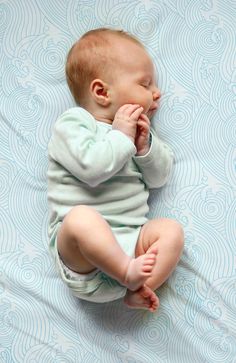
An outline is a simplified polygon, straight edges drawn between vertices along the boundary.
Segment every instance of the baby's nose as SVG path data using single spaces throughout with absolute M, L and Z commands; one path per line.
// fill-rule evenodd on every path
M 161 96 L 161 92 L 160 92 L 159 88 L 155 88 L 154 92 L 153 93 L 153 99 L 154 101 L 158 100 Z

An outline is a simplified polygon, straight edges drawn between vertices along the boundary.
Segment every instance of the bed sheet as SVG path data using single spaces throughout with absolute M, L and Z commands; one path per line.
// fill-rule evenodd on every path
M 236 217 L 236 119 L 235 23 L 236 15 L 235 1 L 225 0 L 84 0 L 1 0 L 0 5 L 0 124 L 0 363 L 54 362 L 109 363 L 113 362 L 166 363 L 236 363 L 236 358 Z M 120 301 L 102 305 L 83 302 L 73 298 L 58 277 L 48 252 L 47 227 L 48 220 L 46 186 L 47 148 L 52 126 L 59 114 L 74 104 L 65 83 L 64 62 L 66 54 L 73 42 L 87 30 L 102 26 L 122 28 L 135 34 L 144 42 L 154 59 L 162 94 L 160 110 L 154 120 L 155 126 L 162 138 L 171 145 L 175 153 L 175 168 L 168 186 L 150 193 L 150 217 L 165 216 L 179 220 L 185 229 L 185 249 L 179 265 L 169 280 L 157 291 L 162 305 L 157 313 L 130 310 Z

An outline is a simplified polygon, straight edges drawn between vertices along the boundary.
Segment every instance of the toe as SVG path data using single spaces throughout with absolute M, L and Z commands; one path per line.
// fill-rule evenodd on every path
M 156 256 L 158 253 L 158 248 L 155 246 L 153 247 L 149 250 L 148 251 L 149 254 L 153 254 L 156 258 Z
M 145 266 L 144 265 L 142 271 L 145 273 L 151 273 L 152 271 L 152 266 L 148 265 Z
M 153 265 L 155 263 L 156 259 L 154 256 L 154 258 L 148 257 L 150 258 L 147 258 L 145 262 L 147 263 L 145 264 Z

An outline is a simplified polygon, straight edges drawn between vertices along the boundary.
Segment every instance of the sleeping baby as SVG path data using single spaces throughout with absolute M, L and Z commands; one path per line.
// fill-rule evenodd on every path
M 66 64 L 66 74 L 68 85 L 78 106 L 65 111 L 55 123 L 49 146 L 48 197 L 50 212 L 49 234 L 51 251 L 61 276 L 77 298 L 100 303 L 107 302 L 122 298 L 129 307 L 147 309 L 153 313 L 158 307 L 160 302 L 154 291 L 163 284 L 178 263 L 183 247 L 183 230 L 179 223 L 173 220 L 164 218 L 147 220 L 149 189 L 162 187 L 168 180 L 173 165 L 173 154 L 169 147 L 158 138 L 150 122 L 159 105 L 160 91 L 156 82 L 153 62 L 142 44 L 133 36 L 123 31 L 103 28 L 89 31 L 76 42 L 69 52 Z

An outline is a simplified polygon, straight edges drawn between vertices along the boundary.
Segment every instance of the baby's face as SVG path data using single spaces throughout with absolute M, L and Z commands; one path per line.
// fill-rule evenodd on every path
M 113 104 L 112 105 L 115 113 L 123 104 L 138 104 L 144 108 L 143 112 L 150 118 L 153 116 L 159 105 L 158 101 L 160 97 L 160 91 L 157 86 L 156 83 L 154 67 L 153 63 L 147 52 L 140 46 L 131 41 L 125 40 L 124 45 L 122 42 L 122 47 L 118 45 L 115 49 L 117 53 L 117 62 L 114 68 L 110 90 Z

